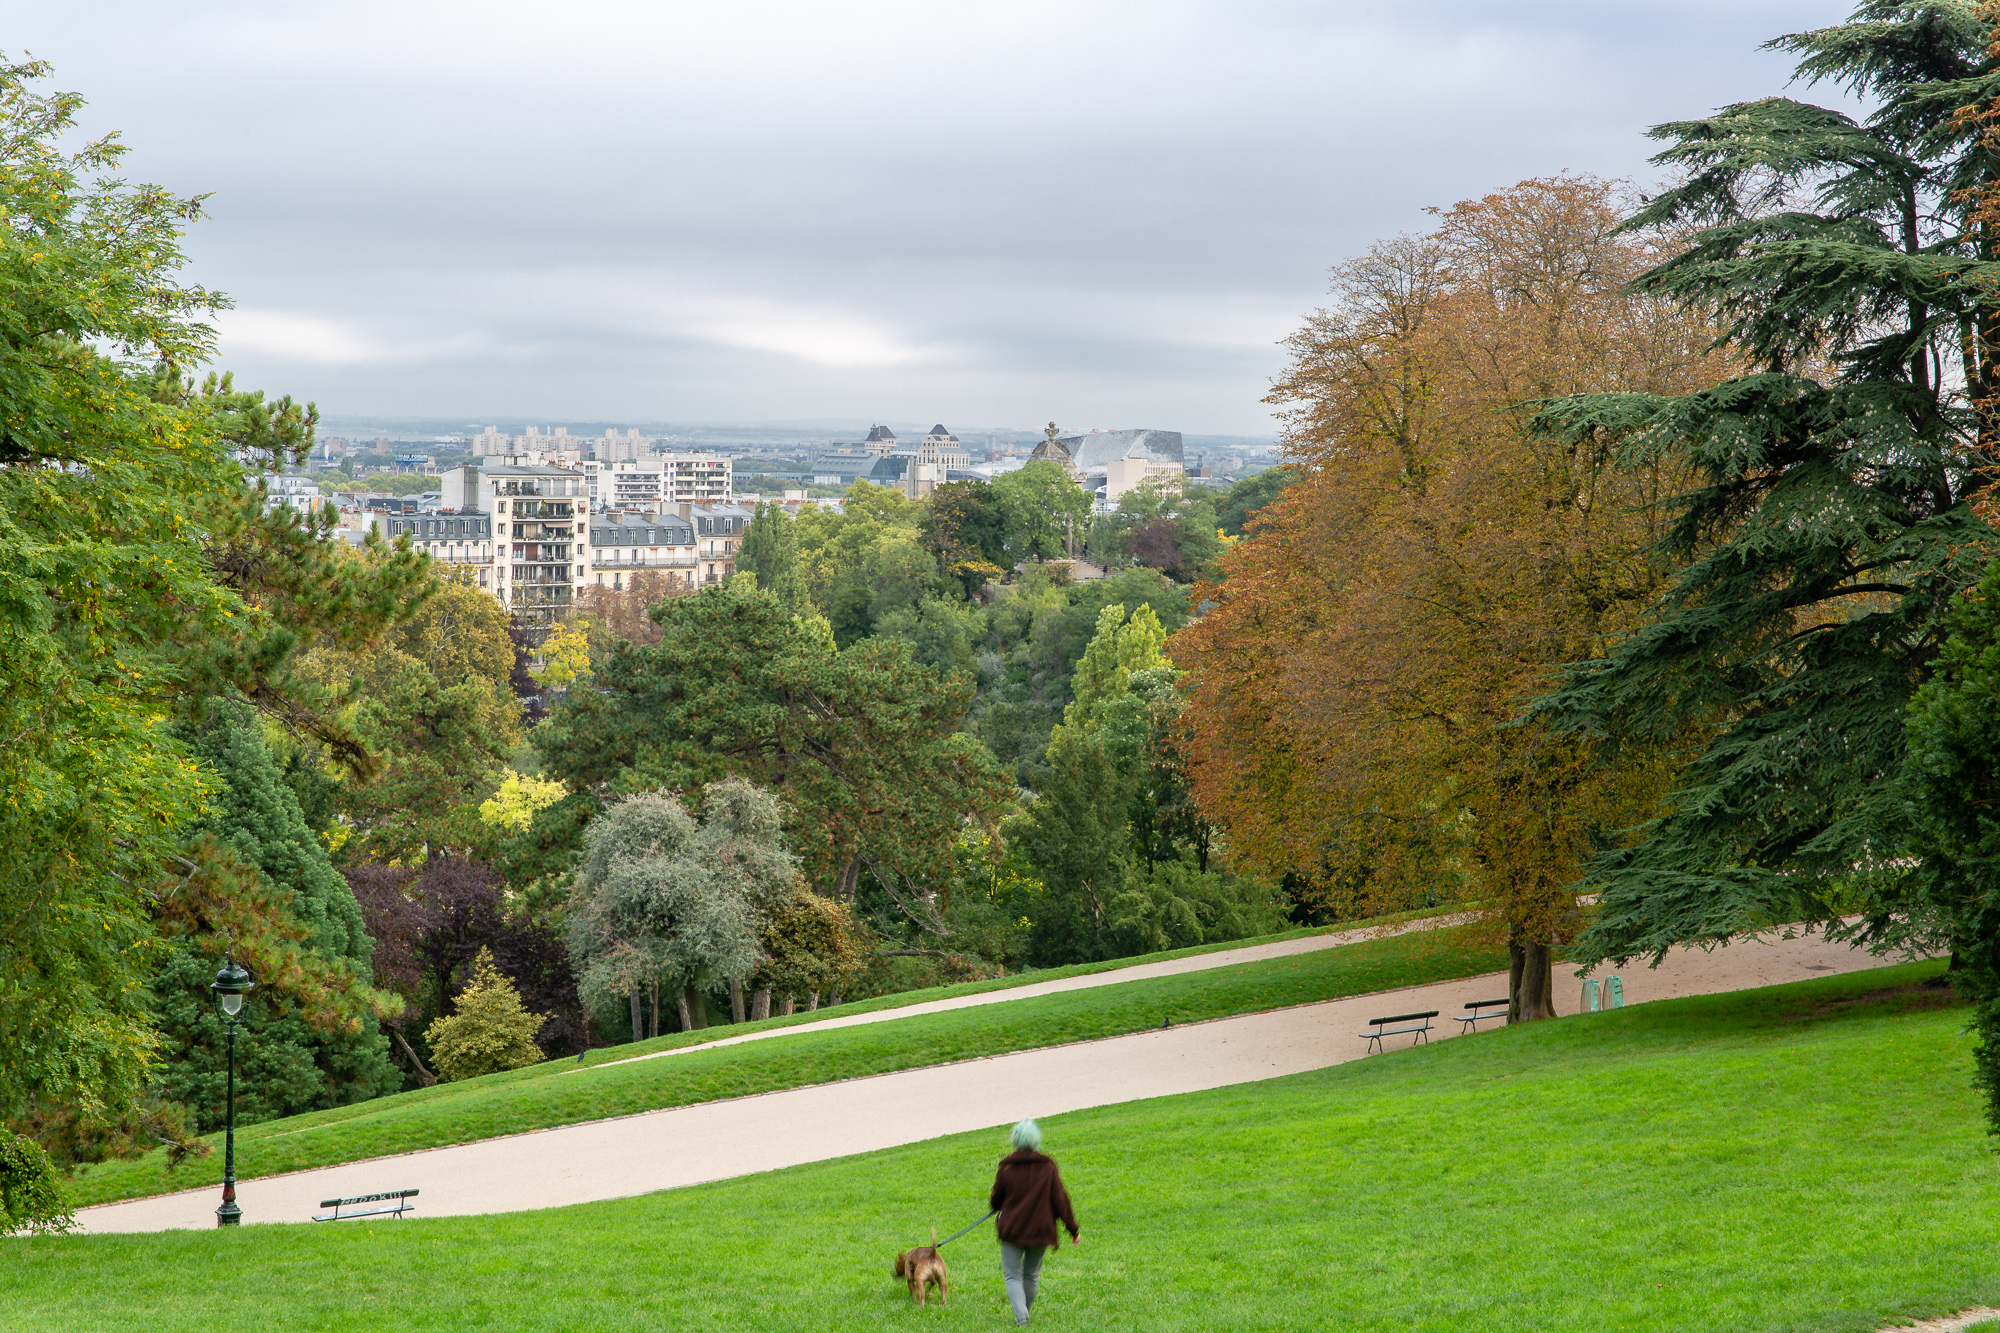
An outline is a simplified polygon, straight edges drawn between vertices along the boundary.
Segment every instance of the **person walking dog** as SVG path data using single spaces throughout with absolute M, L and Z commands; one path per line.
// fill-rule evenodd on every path
M 1010 1138 L 1014 1151 L 1000 1161 L 988 1205 L 999 1214 L 996 1228 L 1001 1244 L 1003 1277 L 1017 1325 L 1026 1325 L 1036 1296 L 1038 1279 L 1046 1248 L 1060 1245 L 1058 1221 L 1067 1228 L 1074 1244 L 1080 1243 L 1080 1229 L 1055 1161 L 1039 1151 L 1043 1136 L 1035 1120 L 1025 1119 L 1013 1128 Z

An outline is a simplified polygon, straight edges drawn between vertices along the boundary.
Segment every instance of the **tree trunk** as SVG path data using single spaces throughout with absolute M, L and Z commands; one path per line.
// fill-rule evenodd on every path
M 729 994 L 731 1009 L 731 1024 L 743 1024 L 746 1019 L 743 991 L 740 979 L 731 979 L 729 983 Z
M 710 1024 L 706 1003 L 706 994 L 704 990 L 690 986 L 686 990 L 696 1030 L 707 1028 Z
M 657 1038 L 660 1034 L 660 1008 L 659 985 L 656 979 L 650 986 L 651 1006 L 651 1018 L 649 1030 L 649 1038 Z
M 769 988 L 762 988 L 752 992 L 750 1021 L 760 1021 L 770 1017 L 772 1010 L 772 995 Z
M 644 1034 L 641 988 L 635 985 L 630 995 L 631 1040 L 635 1042 L 643 1040 Z
M 787 993 L 782 999 L 779 1014 L 783 1016 L 791 1016 L 795 1010 L 795 996 Z
M 809 993 L 807 1005 L 807 1012 L 815 1012 L 819 1005 L 819 992 L 815 990 Z
M 835 896 L 842 901 L 852 903 L 858 886 L 858 881 L 862 866 L 860 857 L 853 857 L 844 868 L 837 882 Z
M 1512 1024 L 1557 1017 L 1553 1002 L 1553 951 L 1549 943 L 1517 938 L 1510 940 L 1509 999 L 1508 1023 Z
M 680 1031 L 685 1032 L 690 1032 L 696 1029 L 690 1000 L 691 988 L 683 987 L 680 993 L 678 1002 L 679 1008 Z
M 842 994 L 837 990 L 832 992 L 827 1001 L 828 1007 L 838 1007 L 842 1002 Z
M 408 1043 L 399 1027 L 386 1023 L 381 1025 L 389 1031 L 412 1065 L 413 1073 L 420 1087 L 434 1086 L 438 1081 L 436 1075 L 427 1069 Z

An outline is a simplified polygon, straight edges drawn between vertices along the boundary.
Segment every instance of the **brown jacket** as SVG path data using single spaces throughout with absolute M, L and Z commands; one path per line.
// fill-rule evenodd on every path
M 1081 1233 L 1054 1159 L 1024 1148 L 1000 1160 L 988 1207 L 999 1211 L 997 1231 L 1000 1240 L 1022 1247 L 1060 1247 L 1057 1222 L 1065 1224 L 1073 1240 Z

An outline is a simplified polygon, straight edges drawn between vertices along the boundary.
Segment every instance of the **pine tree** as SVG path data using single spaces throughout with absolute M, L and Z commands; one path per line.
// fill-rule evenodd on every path
M 32 1098 L 92 1117 L 131 1109 L 155 1045 L 143 1001 L 155 954 L 151 895 L 181 854 L 184 818 L 201 803 L 200 775 L 161 719 L 199 716 L 211 696 L 236 693 L 359 765 L 367 758 L 330 706 L 291 674 L 294 652 L 316 637 L 338 644 L 369 639 L 400 609 L 423 564 L 413 551 L 376 563 L 351 560 L 322 523 L 265 503 L 244 481 L 310 445 L 314 410 L 235 389 L 224 377 L 196 385 L 185 376 L 214 351 L 209 314 L 228 307 L 227 298 L 183 281 L 181 235 L 200 215 L 202 201 L 129 180 L 116 134 L 85 141 L 76 134 L 77 94 L 39 91 L 45 63 L 0 61 L 0 405 L 0 735 L 0 840 L 9 861 L 0 876 L 0 1113 L 18 1114 Z
M 1972 213 L 1997 164 L 1970 118 L 1996 95 L 1992 23 L 1982 5 L 1871 1 L 1842 26 L 1783 37 L 1770 46 L 1801 55 L 1800 80 L 1835 85 L 1873 106 L 1865 120 L 1788 98 L 1766 98 L 1652 131 L 1671 146 L 1654 160 L 1681 180 L 1642 208 L 1628 226 L 1690 233 L 1687 244 L 1638 283 L 1718 318 L 1744 373 L 1710 390 L 1679 397 L 1603 395 L 1562 399 L 1540 416 L 1543 429 L 1687 464 L 1699 475 L 1662 547 L 1679 572 L 1650 621 L 1602 658 L 1577 665 L 1539 711 L 1554 724 L 1609 741 L 1615 752 L 1705 734 L 1661 814 L 1632 846 L 1600 855 L 1588 876 L 1602 891 L 1600 915 L 1581 943 L 1585 960 L 1650 953 L 1802 920 L 1833 926 L 1858 890 L 1866 893 L 1871 935 L 1907 929 L 1908 885 L 1894 872 L 1856 879 L 1856 868 L 1887 863 L 1907 831 L 1894 780 L 1905 764 L 1904 709 L 1945 642 L 1953 599 L 1979 575 L 1994 536 L 1967 499 L 1997 450 L 1970 401 L 1991 398 L 2000 365 L 2000 271 L 1993 234 Z
M 283 916 L 303 931 L 303 945 L 318 961 L 366 986 L 372 949 L 354 894 L 310 829 L 264 738 L 256 712 L 240 702 L 217 701 L 201 725 L 183 730 L 190 748 L 218 783 L 209 810 L 192 829 L 228 851 L 280 898 Z M 238 1119 L 248 1122 L 354 1102 L 396 1090 L 402 1078 L 387 1059 L 387 1044 L 372 1010 L 353 1008 L 322 1010 L 303 1003 L 299 987 L 316 968 L 300 969 L 301 977 L 267 976 L 245 1001 L 246 1037 L 238 1042 Z M 226 1078 L 225 1036 L 209 991 L 225 941 L 209 936 L 184 936 L 174 941 L 151 988 L 153 1007 L 167 1056 L 156 1074 L 160 1094 L 189 1106 L 204 1130 L 220 1123 Z

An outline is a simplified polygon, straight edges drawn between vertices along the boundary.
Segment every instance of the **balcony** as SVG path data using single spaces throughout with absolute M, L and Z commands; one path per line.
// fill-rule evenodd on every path
M 699 563 L 698 557 L 690 555 L 640 556 L 631 559 L 617 560 L 606 560 L 603 549 L 593 553 L 592 568 L 598 570 L 613 570 L 649 568 L 684 569 L 696 567 Z

